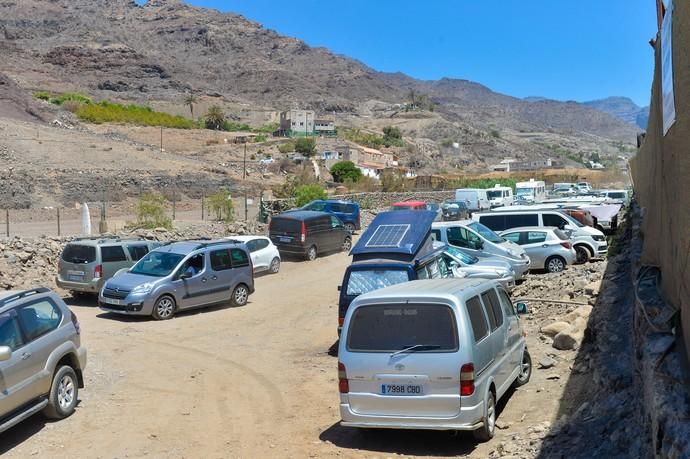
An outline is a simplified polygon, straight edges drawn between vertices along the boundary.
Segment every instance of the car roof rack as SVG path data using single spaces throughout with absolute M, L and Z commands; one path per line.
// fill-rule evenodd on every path
M 90 241 L 94 241 L 97 243 L 115 242 L 132 241 L 148 241 L 142 237 L 128 237 L 124 238 L 120 236 L 87 236 L 75 238 L 68 242 Z
M 23 298 L 32 295 L 46 293 L 50 292 L 50 289 L 45 287 L 36 288 L 23 291 L 5 298 L 0 299 L 0 307 L 4 306 L 7 304 Z

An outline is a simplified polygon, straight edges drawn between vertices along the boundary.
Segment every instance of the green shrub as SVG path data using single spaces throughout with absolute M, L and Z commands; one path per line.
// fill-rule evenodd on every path
M 401 147 L 405 145 L 402 139 L 402 134 L 399 128 L 391 126 L 383 127 L 383 134 L 384 132 L 383 140 L 383 144 L 387 147 L 393 146 L 397 146 Z
M 225 120 L 223 124 L 223 130 L 231 132 L 248 132 L 252 131 L 251 127 L 247 124 L 233 122 Z
M 304 137 L 298 138 L 295 142 L 295 151 L 302 154 L 306 157 L 312 157 L 316 152 L 316 140 L 312 137 Z
M 172 229 L 172 220 L 166 215 L 165 199 L 161 194 L 157 193 L 148 192 L 142 194 L 136 204 L 134 209 L 137 220 L 135 226 L 139 228 L 152 229 L 162 227 L 168 229 Z
M 108 122 L 130 124 L 145 126 L 160 126 L 172 128 L 187 129 L 191 129 L 197 127 L 196 122 L 181 116 L 176 116 L 161 112 L 157 112 L 148 107 L 131 104 L 125 105 L 105 101 L 98 103 L 81 104 L 75 113 L 80 119 L 97 124 L 107 123 Z
M 260 134 L 255 137 L 254 136 L 253 142 L 258 143 L 266 142 L 268 139 L 266 135 L 264 134 Z
M 501 135 L 499 131 L 495 129 L 492 129 L 490 132 L 491 136 L 495 138 L 501 138 Z
M 209 215 L 214 214 L 217 221 L 233 222 L 234 217 L 234 205 L 229 191 L 223 190 L 219 190 L 219 191 L 207 197 L 207 204 Z
M 344 139 L 349 140 L 355 143 L 372 148 L 379 148 L 384 145 L 384 138 L 380 135 L 363 132 L 358 129 L 344 128 L 338 130 L 338 135 L 343 137 Z
M 48 101 L 50 101 L 51 97 L 51 95 L 49 92 L 45 91 L 37 91 L 33 93 L 33 96 L 41 100 Z
M 79 93 L 65 93 L 51 98 L 50 102 L 56 105 L 61 105 L 67 101 L 72 101 L 84 104 L 90 104 L 93 102 L 91 98 L 87 96 L 83 95 Z
M 287 142 L 279 145 L 278 148 L 279 152 L 284 154 L 289 153 L 295 151 L 295 144 L 292 142 Z
M 335 164 L 330 170 L 333 177 L 336 182 L 343 183 L 347 181 L 353 182 L 357 182 L 362 179 L 362 173 L 360 169 L 356 167 L 352 161 L 342 161 Z
M 295 188 L 295 202 L 296 206 L 300 207 L 305 205 L 314 200 L 322 199 L 326 199 L 327 195 L 325 191 L 321 185 L 317 184 L 304 184 L 306 185 L 301 185 Z
M 274 123 L 272 124 L 264 125 L 264 126 L 257 128 L 253 129 L 253 133 L 254 132 L 258 133 L 271 134 L 279 129 L 280 125 L 278 123 Z

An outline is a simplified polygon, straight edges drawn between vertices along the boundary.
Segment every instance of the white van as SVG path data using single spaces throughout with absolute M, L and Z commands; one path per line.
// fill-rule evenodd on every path
M 466 188 L 464 189 L 457 189 L 455 193 L 455 200 L 467 203 L 468 209 L 471 212 L 489 210 L 491 206 L 487 194 L 487 190 L 481 189 Z
M 530 260 L 521 246 L 500 237 L 495 232 L 478 222 L 469 220 L 463 221 L 437 222 L 432 223 L 431 237 L 436 240 L 461 249 L 465 252 L 478 258 L 497 257 L 509 263 L 515 272 L 515 280 L 521 280 L 530 268 Z
M 497 184 L 492 188 L 487 190 L 487 195 L 489 199 L 491 208 L 507 206 L 512 206 L 514 203 L 514 198 L 513 191 L 511 187 L 507 187 Z
M 516 183 L 516 199 L 519 201 L 533 203 L 543 202 L 546 197 L 546 186 L 544 181 L 536 181 L 531 179 L 527 182 L 520 182 Z
M 472 431 L 478 441 L 488 441 L 495 435 L 496 405 L 510 388 L 522 386 L 530 380 L 532 364 L 518 315 L 527 312 L 526 303 L 513 305 L 507 292 L 494 281 L 474 279 L 439 279 L 407 282 L 367 293 L 354 300 L 345 318 L 338 353 L 338 370 L 341 423 L 344 427 Z
M 557 210 L 534 209 L 528 210 L 489 212 L 473 214 L 472 218 L 475 222 L 479 222 L 494 231 L 499 232 L 518 227 L 556 227 L 569 231 L 577 256 L 577 263 L 583 263 L 596 256 L 604 258 L 608 249 L 606 238 L 600 230 L 584 225 L 571 216 Z

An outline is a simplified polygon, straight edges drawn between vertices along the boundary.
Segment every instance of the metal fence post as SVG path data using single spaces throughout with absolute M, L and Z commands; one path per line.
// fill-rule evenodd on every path
M 172 220 L 175 221 L 176 219 L 176 186 L 173 186 L 173 193 L 172 212 Z
M 205 202 L 205 196 L 206 195 L 202 194 L 201 205 L 201 219 L 203 222 L 204 218 Z
M 61 208 L 57 207 L 57 235 L 60 236 L 61 236 L 61 228 L 60 213 L 60 209 Z
M 9 209 L 6 209 L 6 236 L 9 237 L 10 235 L 10 228 L 9 213 Z

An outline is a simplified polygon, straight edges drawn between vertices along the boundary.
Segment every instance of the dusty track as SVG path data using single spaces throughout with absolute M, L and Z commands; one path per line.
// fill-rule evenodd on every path
M 85 389 L 80 394 L 81 402 L 74 416 L 61 422 L 46 423 L 39 415 L 0 436 L 0 453 L 9 458 L 42 457 L 288 457 L 377 456 L 389 454 L 486 457 L 503 441 L 534 424 L 553 419 L 561 396 L 562 384 L 545 380 L 544 373 L 535 373 L 532 383 L 511 395 L 499 420 L 516 425 L 511 429 L 498 431 L 496 439 L 487 445 L 477 445 L 468 434 L 453 437 L 446 433 L 385 431 L 366 433 L 340 427 L 336 378 L 336 358 L 327 353 L 335 341 L 337 287 L 349 258 L 341 253 L 312 262 L 285 262 L 279 275 L 257 277 L 257 291 L 243 308 L 221 307 L 184 314 L 166 322 L 106 315 L 94 307 L 94 299 L 68 300 L 79 317 L 89 355 Z M 537 334 L 528 337 L 535 361 L 539 358 Z

